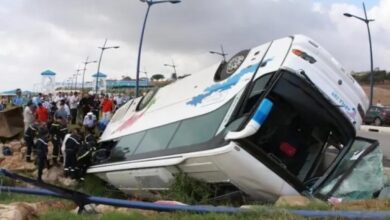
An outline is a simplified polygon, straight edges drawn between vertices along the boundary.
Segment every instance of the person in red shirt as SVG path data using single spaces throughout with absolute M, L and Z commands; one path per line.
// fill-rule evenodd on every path
M 39 123 L 46 123 L 48 121 L 49 115 L 48 110 L 44 107 L 43 107 L 42 103 L 38 103 L 38 107 L 36 111 L 36 118 Z
M 113 111 L 113 102 L 109 97 L 108 95 L 105 95 L 105 97 L 102 103 L 102 111 L 103 117 L 102 115 L 102 120 L 107 120 L 107 121 L 109 120 L 111 116 L 111 112 Z

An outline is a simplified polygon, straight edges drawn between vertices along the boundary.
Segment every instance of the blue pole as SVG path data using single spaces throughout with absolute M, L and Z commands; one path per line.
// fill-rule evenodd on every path
M 141 53 L 143 41 L 144 34 L 146 23 L 148 16 L 150 8 L 152 4 L 152 3 L 147 2 L 148 4 L 147 10 L 145 16 L 142 29 L 140 41 L 139 45 L 138 56 L 137 62 L 136 77 L 136 97 L 139 97 L 139 77 L 140 69 Z

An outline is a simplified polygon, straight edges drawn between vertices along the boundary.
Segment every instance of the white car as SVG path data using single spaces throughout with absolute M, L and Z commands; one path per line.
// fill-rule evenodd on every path
M 325 193 L 320 191 L 321 187 L 340 176 L 335 174 L 335 169 L 345 162 L 344 158 L 364 155 L 378 146 L 377 142 L 365 139 L 356 140 L 356 131 L 360 126 L 368 105 L 366 95 L 358 84 L 327 51 L 314 41 L 302 35 L 297 35 L 276 40 L 238 53 L 227 62 L 218 63 L 200 72 L 191 75 L 159 89 L 152 90 L 144 96 L 130 101 L 118 110 L 102 135 L 100 141 L 102 146 L 111 150 L 107 159 L 90 167 L 87 172 L 95 174 L 127 193 L 149 196 L 158 191 L 167 189 L 178 173 L 184 173 L 191 177 L 227 188 L 240 190 L 252 198 L 272 201 L 283 195 L 295 195 L 307 193 L 330 194 L 334 188 Z M 342 169 L 347 172 L 349 166 Z

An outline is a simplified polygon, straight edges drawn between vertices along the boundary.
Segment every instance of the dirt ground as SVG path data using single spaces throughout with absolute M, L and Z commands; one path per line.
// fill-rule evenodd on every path
M 390 107 L 390 84 L 386 84 L 382 85 L 382 84 L 374 87 L 374 91 L 373 102 L 374 105 L 380 100 L 383 105 L 389 105 Z M 368 99 L 369 97 L 369 93 L 370 89 L 369 85 L 364 85 L 362 86 L 367 95 Z

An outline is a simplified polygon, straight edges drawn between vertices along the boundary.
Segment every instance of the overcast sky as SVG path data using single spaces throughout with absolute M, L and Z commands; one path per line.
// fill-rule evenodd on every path
M 208 53 L 209 50 L 218 50 L 222 43 L 228 55 L 233 55 L 240 50 L 252 47 L 274 39 L 295 34 L 304 34 L 314 39 L 334 55 L 344 66 L 346 70 L 360 71 L 369 69 L 369 55 L 367 31 L 365 24 L 361 21 L 343 16 L 344 11 L 363 17 L 361 1 L 355 0 L 182 0 L 181 4 L 158 4 L 151 8 L 145 34 L 141 67 L 150 75 L 160 73 L 169 76 L 173 69 L 162 65 L 174 61 L 177 66 L 178 75 L 194 72 L 206 67 L 218 61 L 220 57 Z M 40 83 L 40 73 L 48 69 L 57 73 L 56 81 L 63 81 L 72 76 L 88 56 L 92 59 L 98 59 L 100 51 L 97 47 L 102 45 L 107 37 L 109 46 L 119 45 L 120 49 L 105 50 L 100 71 L 112 78 L 120 78 L 123 74 L 135 78 L 137 52 L 141 28 L 147 4 L 134 0 L 0 0 L 0 66 L 1 74 L 0 91 L 19 88 L 32 90 L 34 84 Z M 390 0 L 368 0 L 367 5 L 369 17 L 375 19 L 371 26 L 374 56 L 374 67 L 390 70 Z M 89 64 L 85 79 L 91 80 L 91 75 L 97 71 L 97 64 Z

